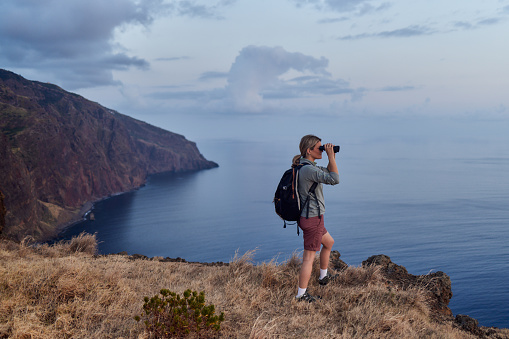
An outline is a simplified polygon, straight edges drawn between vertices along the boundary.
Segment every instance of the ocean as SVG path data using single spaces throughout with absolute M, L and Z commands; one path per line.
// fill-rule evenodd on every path
M 323 187 L 326 201 L 325 225 L 335 240 L 334 250 L 341 252 L 341 259 L 350 265 L 358 266 L 371 255 L 384 254 L 416 276 L 442 270 L 451 277 L 453 297 L 449 305 L 454 314 L 466 314 L 477 319 L 484 326 L 509 327 L 509 154 L 503 147 L 486 152 L 482 146 L 452 144 L 402 143 L 397 140 L 377 140 L 370 143 L 354 142 L 341 144 L 341 151 L 337 154 L 341 184 Z M 291 159 L 298 151 L 299 136 L 296 140 L 267 141 L 249 140 L 203 140 L 198 143 L 199 150 L 209 159 L 219 163 L 220 168 L 188 173 L 169 173 L 150 176 L 145 186 L 135 191 L 124 193 L 96 203 L 92 212 L 96 220 L 85 220 L 64 231 L 60 238 L 67 239 L 83 231 L 97 233 L 100 254 L 123 252 L 175 258 L 204 262 L 229 261 L 236 255 L 255 249 L 255 262 L 271 261 L 284 262 L 295 252 L 302 252 L 302 236 L 297 236 L 295 225 L 284 229 L 282 220 L 275 214 L 272 202 L 275 189 L 283 172 L 290 167 Z M 326 154 L 319 164 L 326 166 Z

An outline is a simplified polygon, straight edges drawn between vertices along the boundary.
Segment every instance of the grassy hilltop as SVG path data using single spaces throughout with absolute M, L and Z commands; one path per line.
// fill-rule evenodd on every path
M 341 271 L 338 281 L 322 288 L 312 279 L 309 291 L 323 295 L 323 300 L 314 304 L 298 303 L 294 300 L 300 261 L 296 255 L 283 264 L 272 262 L 253 266 L 250 253 L 234 258 L 228 265 L 174 262 L 160 258 L 147 258 L 124 255 L 96 256 L 97 243 L 94 235 L 82 235 L 72 240 L 52 245 L 30 245 L 25 241 L 18 243 L 0 239 L 0 338 L 150 338 L 142 322 L 135 322 L 134 316 L 141 314 L 145 296 L 153 297 L 164 287 L 180 294 L 186 289 L 205 291 L 206 303 L 215 305 L 217 313 L 224 312 L 225 319 L 218 334 L 219 338 L 475 338 L 479 337 L 509 338 L 509 330 L 472 327 L 475 335 L 461 327 L 453 318 L 437 313 L 433 306 L 433 297 L 426 288 L 408 285 L 403 288 L 396 282 L 389 280 L 379 266 L 347 267 Z M 314 269 L 319 269 L 317 260 Z

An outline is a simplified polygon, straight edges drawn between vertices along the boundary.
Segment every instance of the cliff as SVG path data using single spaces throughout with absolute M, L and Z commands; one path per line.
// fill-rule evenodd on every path
M 0 234 L 1 234 L 3 229 L 5 226 L 5 214 L 6 212 L 5 207 L 3 202 L 4 198 L 4 196 L 2 192 L 0 190 Z
M 90 203 L 113 194 L 138 188 L 145 183 L 147 175 L 167 171 L 190 171 L 217 167 L 216 163 L 206 160 L 199 152 L 195 144 L 178 135 L 126 116 L 51 84 L 27 80 L 11 72 L 0 69 L 0 191 L 4 194 L 5 216 L 4 235 L 19 239 L 29 235 L 41 240 L 54 236 L 59 226 L 74 221 L 81 216 L 83 207 Z

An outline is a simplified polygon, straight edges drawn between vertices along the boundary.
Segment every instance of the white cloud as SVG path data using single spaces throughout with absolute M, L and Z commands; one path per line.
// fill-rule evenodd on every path
M 206 72 L 201 75 L 200 80 L 226 78 L 227 82 L 225 87 L 206 91 L 201 90 L 191 91 L 173 91 L 153 93 L 151 97 L 167 100 L 199 100 L 213 106 L 216 110 L 244 113 L 262 112 L 271 106 L 275 100 L 312 98 L 345 94 L 352 95 L 357 91 L 352 89 L 346 81 L 339 79 L 333 79 L 327 70 L 329 62 L 325 57 L 318 58 L 297 52 L 289 52 L 281 47 L 255 46 L 250 45 L 242 49 L 239 53 L 228 72 Z
M 323 57 L 319 59 L 299 53 L 291 53 L 286 51 L 281 47 L 249 46 L 241 50 L 229 72 L 228 81 L 226 88 L 229 98 L 237 110 L 243 110 L 258 111 L 262 109 L 263 97 L 261 92 L 265 90 L 270 92 L 271 88 L 281 89 L 285 83 L 279 77 L 292 69 L 301 72 L 307 71 L 313 74 L 329 75 L 325 70 L 328 65 L 328 60 Z

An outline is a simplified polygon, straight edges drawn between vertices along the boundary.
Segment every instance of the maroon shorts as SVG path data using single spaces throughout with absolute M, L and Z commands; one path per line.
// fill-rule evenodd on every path
M 316 251 L 320 251 L 322 236 L 328 232 L 324 226 L 324 217 L 323 215 L 320 217 L 311 217 L 307 219 L 301 216 L 298 224 L 303 231 L 304 245 L 304 250 Z

